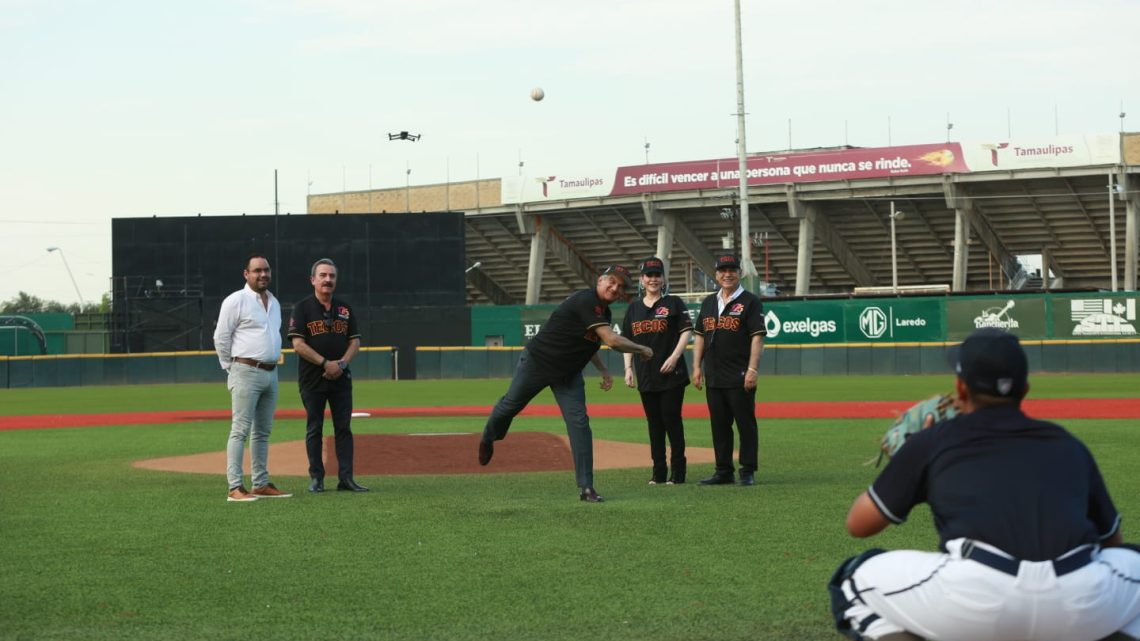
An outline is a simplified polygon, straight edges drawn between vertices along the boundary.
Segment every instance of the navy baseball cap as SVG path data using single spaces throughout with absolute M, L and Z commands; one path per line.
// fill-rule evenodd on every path
M 623 283 L 627 287 L 631 286 L 632 282 L 628 269 L 624 266 L 615 264 L 607 267 L 601 272 L 600 276 L 609 276 L 607 275 L 617 276 Z
M 740 264 L 739 259 L 733 254 L 723 254 L 717 256 L 715 267 L 716 270 L 725 269 L 740 269 Z
M 1016 335 L 997 328 L 983 328 L 974 331 L 959 345 L 952 347 L 948 350 L 948 362 L 971 392 L 1009 398 L 1021 398 L 1027 389 L 1028 366 L 1027 357 Z
M 662 260 L 654 256 L 648 258 L 643 261 L 640 267 L 641 273 L 645 275 L 655 274 L 662 275 L 664 274 L 664 264 Z

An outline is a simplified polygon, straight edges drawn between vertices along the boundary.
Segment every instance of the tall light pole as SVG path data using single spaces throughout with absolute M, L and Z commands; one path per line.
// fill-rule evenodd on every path
M 66 270 L 75 290 L 80 303 L 80 310 L 82 311 L 86 306 L 85 302 L 72 273 L 63 251 L 60 247 L 53 246 L 47 248 L 47 252 L 58 252 L 62 259 Z
M 903 212 L 896 211 L 894 201 L 890 201 L 890 233 L 891 247 L 892 269 L 892 285 L 893 291 L 897 293 L 898 287 L 897 258 L 896 229 L 896 220 L 901 220 L 904 216 Z
M 743 280 L 750 291 L 754 290 L 757 271 L 752 261 L 751 245 L 748 241 L 750 233 L 746 144 L 742 44 L 740 9 L 740 0 L 734 0 L 735 59 L 736 65 L 737 105 L 737 120 L 738 132 L 737 147 L 739 174 L 739 195 L 741 235 L 741 262 Z

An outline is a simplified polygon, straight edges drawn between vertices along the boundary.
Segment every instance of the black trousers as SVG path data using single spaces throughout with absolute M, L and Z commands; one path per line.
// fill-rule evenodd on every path
M 667 480 L 669 466 L 666 459 L 666 437 L 671 449 L 670 462 L 673 470 L 672 480 L 684 483 L 686 474 L 685 440 L 682 416 L 682 408 L 685 390 L 685 386 L 677 386 L 670 389 L 659 391 L 640 392 L 640 396 L 647 420 L 653 468 L 653 480 L 660 483 Z
M 742 473 L 755 472 L 758 466 L 758 429 L 755 414 L 755 389 L 749 392 L 740 386 L 728 388 L 706 387 L 706 398 L 709 409 L 712 436 L 717 474 L 730 475 L 734 472 L 732 457 L 734 446 L 733 423 L 735 423 L 740 436 L 739 464 Z
M 301 397 L 307 416 L 305 443 L 309 464 L 310 478 L 323 479 L 325 475 L 325 469 L 323 461 L 323 434 L 324 414 L 326 403 L 330 409 L 334 430 L 336 456 L 338 464 L 338 477 L 341 482 L 353 479 L 353 435 L 351 429 L 351 417 L 353 404 L 351 384 L 350 385 L 322 386 L 321 390 L 301 390 Z

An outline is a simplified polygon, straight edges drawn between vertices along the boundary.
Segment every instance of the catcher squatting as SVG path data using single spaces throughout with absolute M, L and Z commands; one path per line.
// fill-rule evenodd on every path
M 928 502 L 940 540 L 940 552 L 869 550 L 842 563 L 830 581 L 831 608 L 839 631 L 854 640 L 1023 641 L 1126 641 L 1140 638 L 1140 547 L 1124 544 L 1120 519 L 1095 461 L 1086 446 L 1059 425 L 1028 418 L 1019 407 L 1028 389 L 1028 360 L 1016 336 L 992 327 L 975 331 L 948 355 L 957 373 L 954 406 L 938 397 L 921 402 L 900 418 L 883 439 L 883 451 L 892 458 L 868 490 L 855 499 L 845 523 L 850 534 L 860 538 L 875 535 L 891 524 L 902 524 L 916 504 Z

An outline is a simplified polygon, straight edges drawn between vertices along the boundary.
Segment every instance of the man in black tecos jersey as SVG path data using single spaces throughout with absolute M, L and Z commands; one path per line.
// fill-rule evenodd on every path
M 680 484 L 686 481 L 685 439 L 682 412 L 685 389 L 689 382 L 684 352 L 692 331 L 692 323 L 685 303 L 679 298 L 666 293 L 664 261 L 657 257 L 651 257 L 642 262 L 640 284 L 644 294 L 631 302 L 625 316 L 622 327 L 623 336 L 654 349 L 654 358 L 634 364 L 631 354 L 625 354 L 625 384 L 638 389 L 647 420 L 653 469 L 649 484 Z M 670 461 L 666 459 L 666 436 L 671 449 Z
M 338 490 L 360 492 L 369 491 L 355 482 L 353 475 L 353 437 L 350 426 L 353 402 L 350 363 L 360 349 L 360 338 L 356 318 L 347 302 L 333 297 L 337 282 L 337 268 L 331 259 L 323 258 L 312 265 L 311 274 L 314 296 L 303 299 L 295 305 L 289 323 L 288 336 L 299 358 L 298 377 L 301 398 L 307 414 L 306 445 L 311 481 L 309 492 L 323 492 L 325 471 L 322 453 L 324 411 L 327 403 L 330 409 L 334 428 L 336 454 L 338 466 Z
M 732 459 L 734 442 L 733 425 L 734 420 L 740 435 L 740 485 L 750 486 L 755 484 L 755 472 L 758 466 L 758 430 L 755 414 L 755 400 L 759 363 L 766 334 L 763 309 L 760 299 L 744 289 L 740 282 L 740 263 L 734 255 L 728 254 L 717 257 L 715 274 L 720 290 L 704 299 L 695 327 L 692 381 L 697 390 L 707 385 L 706 397 L 709 410 L 716 467 L 714 475 L 699 482 L 703 485 L 731 484 L 735 481 Z
M 587 362 L 593 362 L 602 376 L 601 390 L 612 389 L 613 380 L 607 368 L 597 353 L 602 343 L 617 351 L 637 354 L 644 359 L 652 358 L 653 350 L 624 338 L 613 331 L 609 305 L 625 297 L 625 290 L 630 284 L 629 272 L 624 266 L 615 265 L 606 268 L 598 278 L 595 287 L 575 292 L 559 305 L 523 350 L 508 391 L 495 405 L 486 423 L 478 450 L 479 464 L 488 465 L 494 452 L 493 442 L 505 438 L 512 421 L 540 391 L 549 387 L 554 395 L 566 424 L 581 501 L 600 502 L 604 499 L 594 490 L 592 434 L 586 410 L 583 370 Z

